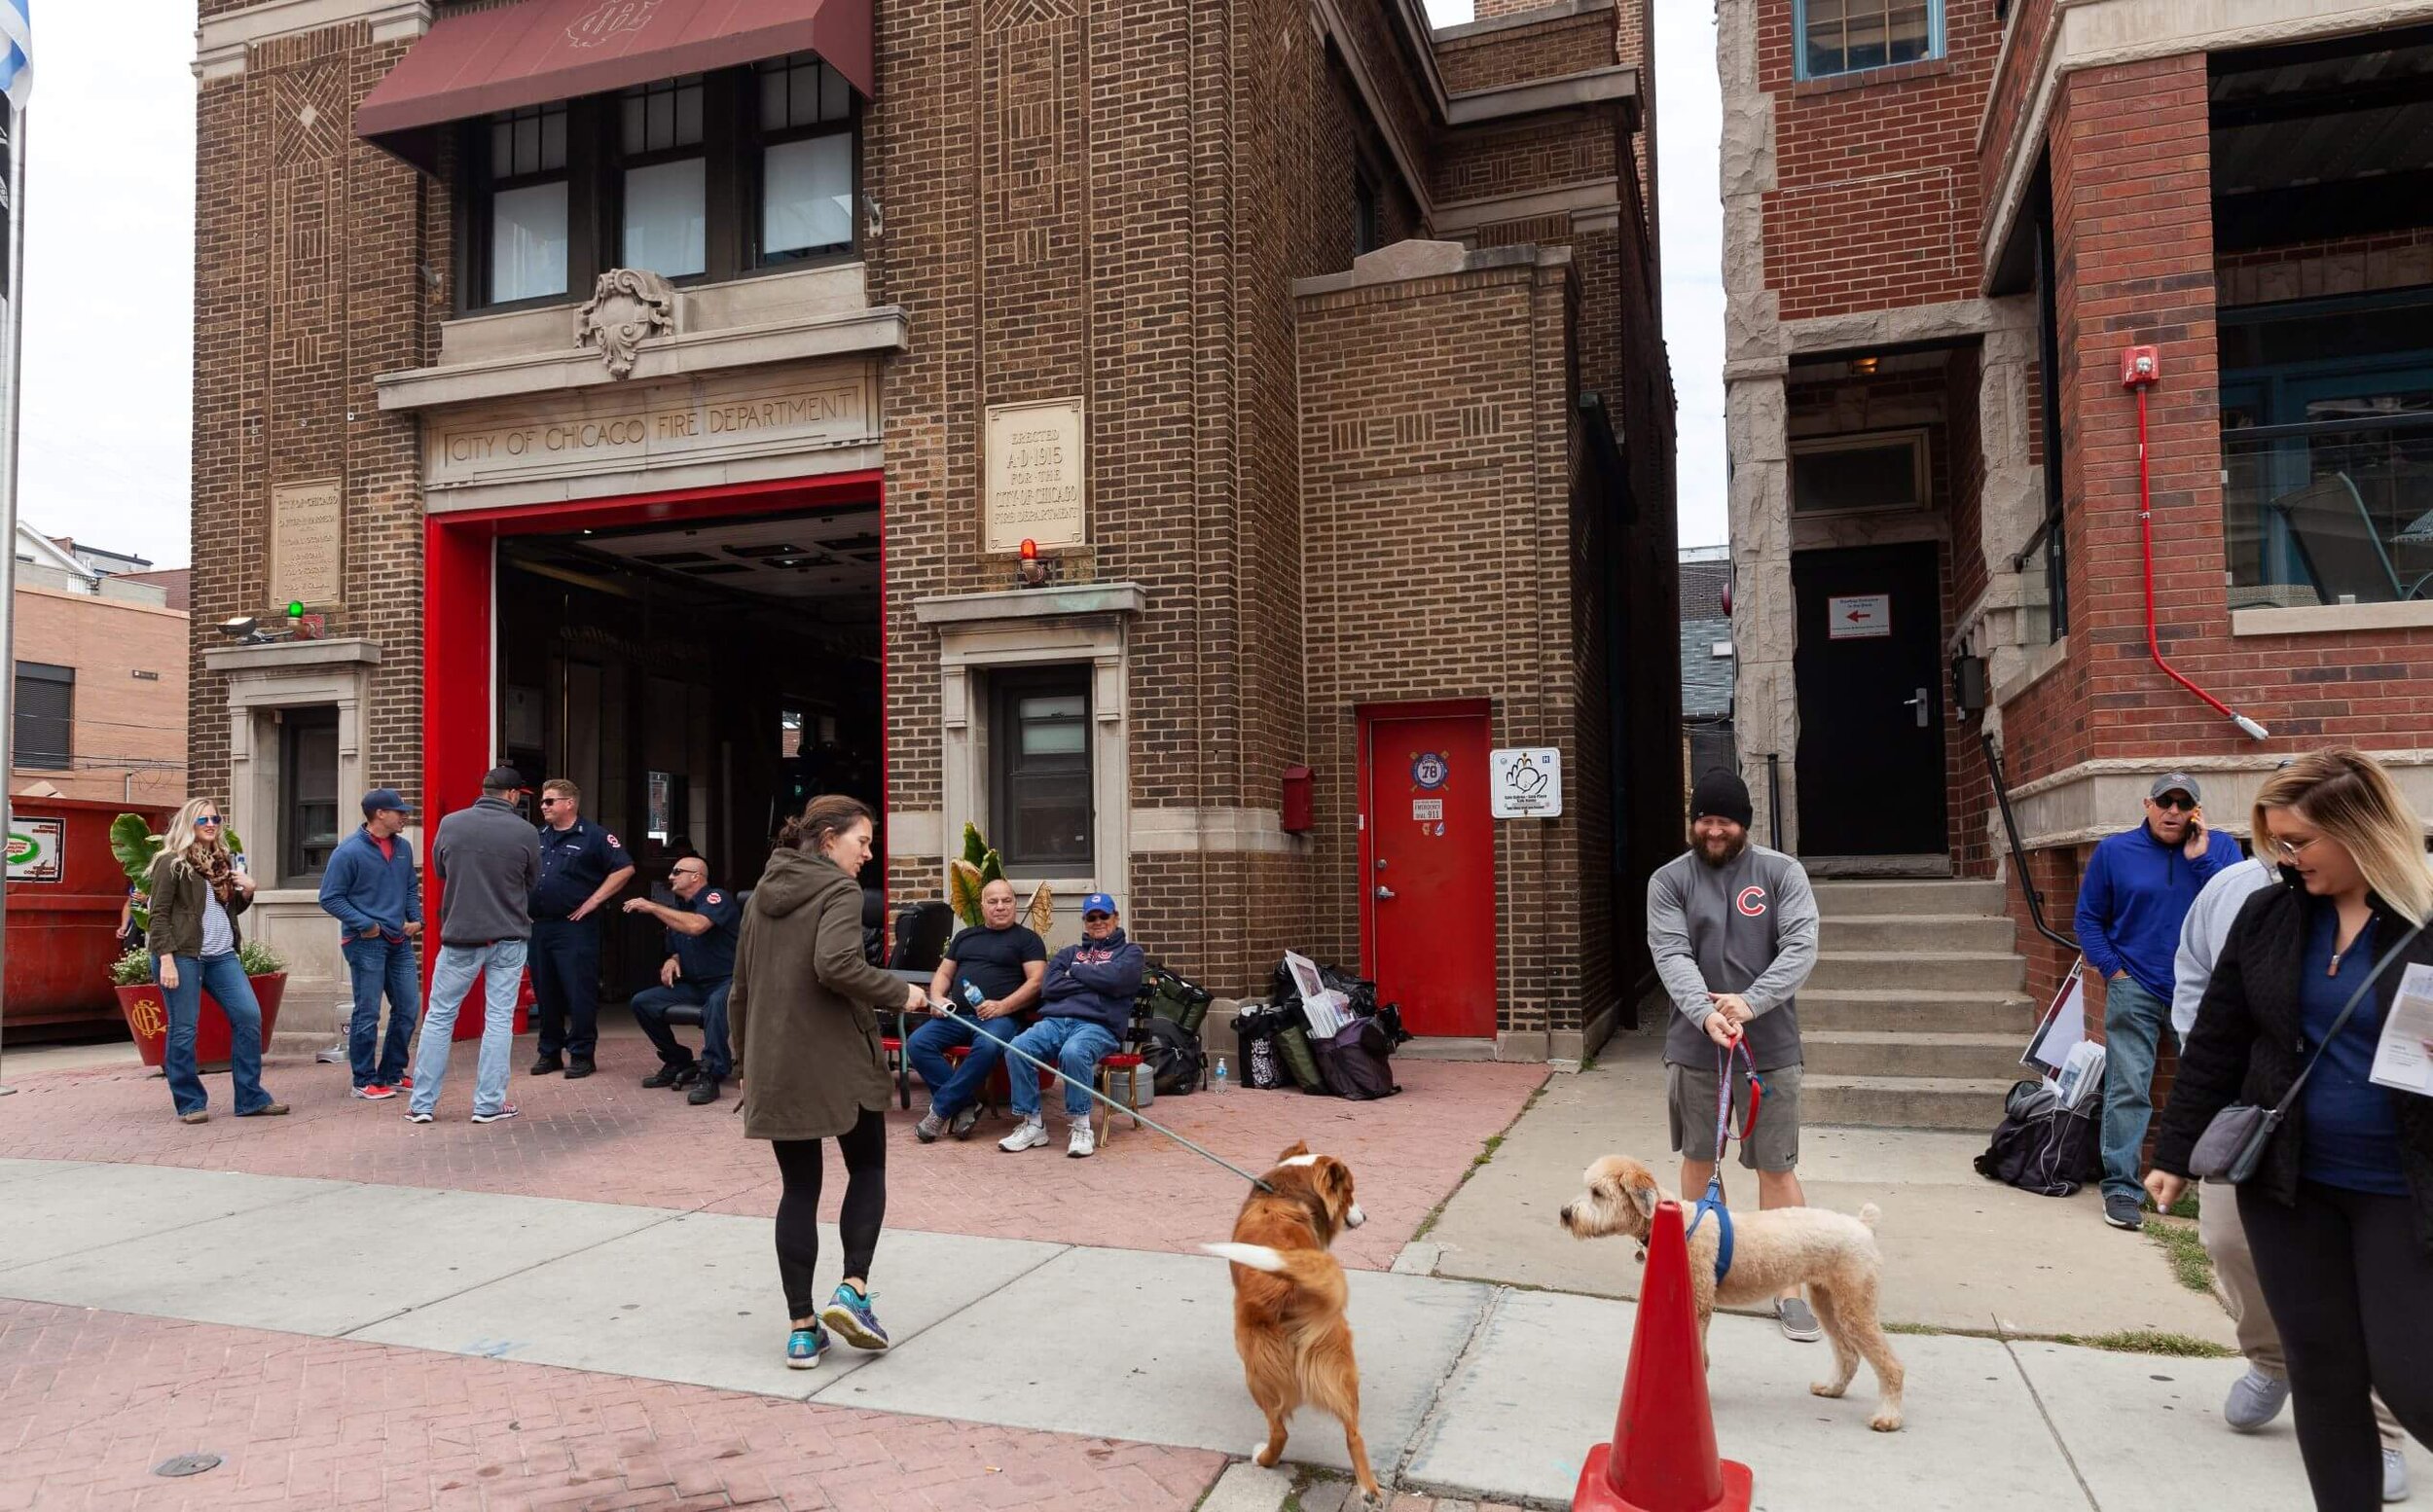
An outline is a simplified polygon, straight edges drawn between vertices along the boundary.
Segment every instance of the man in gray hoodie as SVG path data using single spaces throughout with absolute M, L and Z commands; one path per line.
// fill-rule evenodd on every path
M 1820 916 L 1805 874 L 1798 861 L 1748 840 L 1753 808 L 1746 784 L 1734 773 L 1715 768 L 1699 779 L 1691 795 L 1692 847 L 1652 875 L 1648 896 L 1648 942 L 1660 979 L 1678 1011 L 1667 1031 L 1665 1055 L 1672 1147 L 1682 1156 L 1681 1191 L 1686 1199 L 1703 1193 L 1715 1172 L 1716 1121 L 1725 1065 L 1731 1068 L 1735 1127 L 1745 1128 L 1749 1110 L 1748 1068 L 1736 1048 L 1744 1042 L 1762 1089 L 1754 1138 L 1742 1141 L 1741 1164 L 1757 1172 L 1761 1208 L 1806 1206 L 1796 1172 L 1802 1054 L 1794 997 L 1817 959 Z M 1776 1300 L 1777 1318 L 1786 1336 L 1802 1343 L 1822 1338 L 1822 1329 L 1797 1286 Z
M 525 782 L 513 768 L 497 767 L 484 776 L 482 800 L 442 819 L 430 850 L 435 873 L 444 884 L 440 902 L 440 952 L 434 967 L 418 1046 L 408 1120 L 421 1125 L 432 1122 L 447 1068 L 457 1013 L 477 975 L 485 983 L 486 1014 L 480 1048 L 472 1122 L 490 1123 L 517 1116 L 518 1108 L 505 1100 L 516 1005 L 531 929 L 529 897 L 541 872 L 538 831 L 512 807 Z

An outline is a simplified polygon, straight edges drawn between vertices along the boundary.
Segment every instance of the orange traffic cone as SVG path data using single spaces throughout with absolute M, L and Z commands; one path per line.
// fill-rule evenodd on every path
M 1683 1212 L 1677 1200 L 1657 1205 L 1648 1242 L 1648 1260 L 1613 1442 L 1592 1447 L 1574 1494 L 1573 1512 L 1750 1512 L 1754 1481 L 1748 1465 L 1720 1459 L 1709 1402 L 1702 1350 L 1694 1319 Z

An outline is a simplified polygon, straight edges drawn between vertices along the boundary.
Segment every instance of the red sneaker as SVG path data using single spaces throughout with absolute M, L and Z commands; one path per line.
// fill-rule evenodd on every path
M 397 1091 L 411 1091 L 415 1083 L 410 1073 L 401 1077 L 394 1085 Z
M 397 1089 L 379 1084 L 373 1084 L 368 1086 L 353 1088 L 352 1093 L 353 1098 L 370 1100 L 379 1100 L 392 1098 L 397 1096 Z

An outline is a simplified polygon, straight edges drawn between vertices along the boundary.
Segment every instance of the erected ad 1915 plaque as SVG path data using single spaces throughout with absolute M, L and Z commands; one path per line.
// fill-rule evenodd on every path
M 985 448 L 984 550 L 1012 553 L 1028 538 L 1043 549 L 1086 545 L 1083 405 L 1077 400 L 989 407 L 986 416 Z
M 337 603 L 342 594 L 343 485 L 339 479 L 324 479 L 274 486 L 272 492 L 269 601 L 275 608 L 296 601 L 317 606 Z

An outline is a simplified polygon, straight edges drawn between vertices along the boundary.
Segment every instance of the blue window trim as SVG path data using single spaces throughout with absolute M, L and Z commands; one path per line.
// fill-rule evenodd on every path
M 1872 68 L 1846 70 L 1821 75 L 1811 74 L 1807 64 L 1805 0 L 1793 0 L 1793 56 L 1796 81 L 1806 81 L 1815 78 L 1846 78 L 1876 71 Z M 1923 61 L 1943 58 L 1945 54 L 1944 0 L 1927 0 L 1930 29 L 1928 50 L 1922 58 L 1909 61 Z

